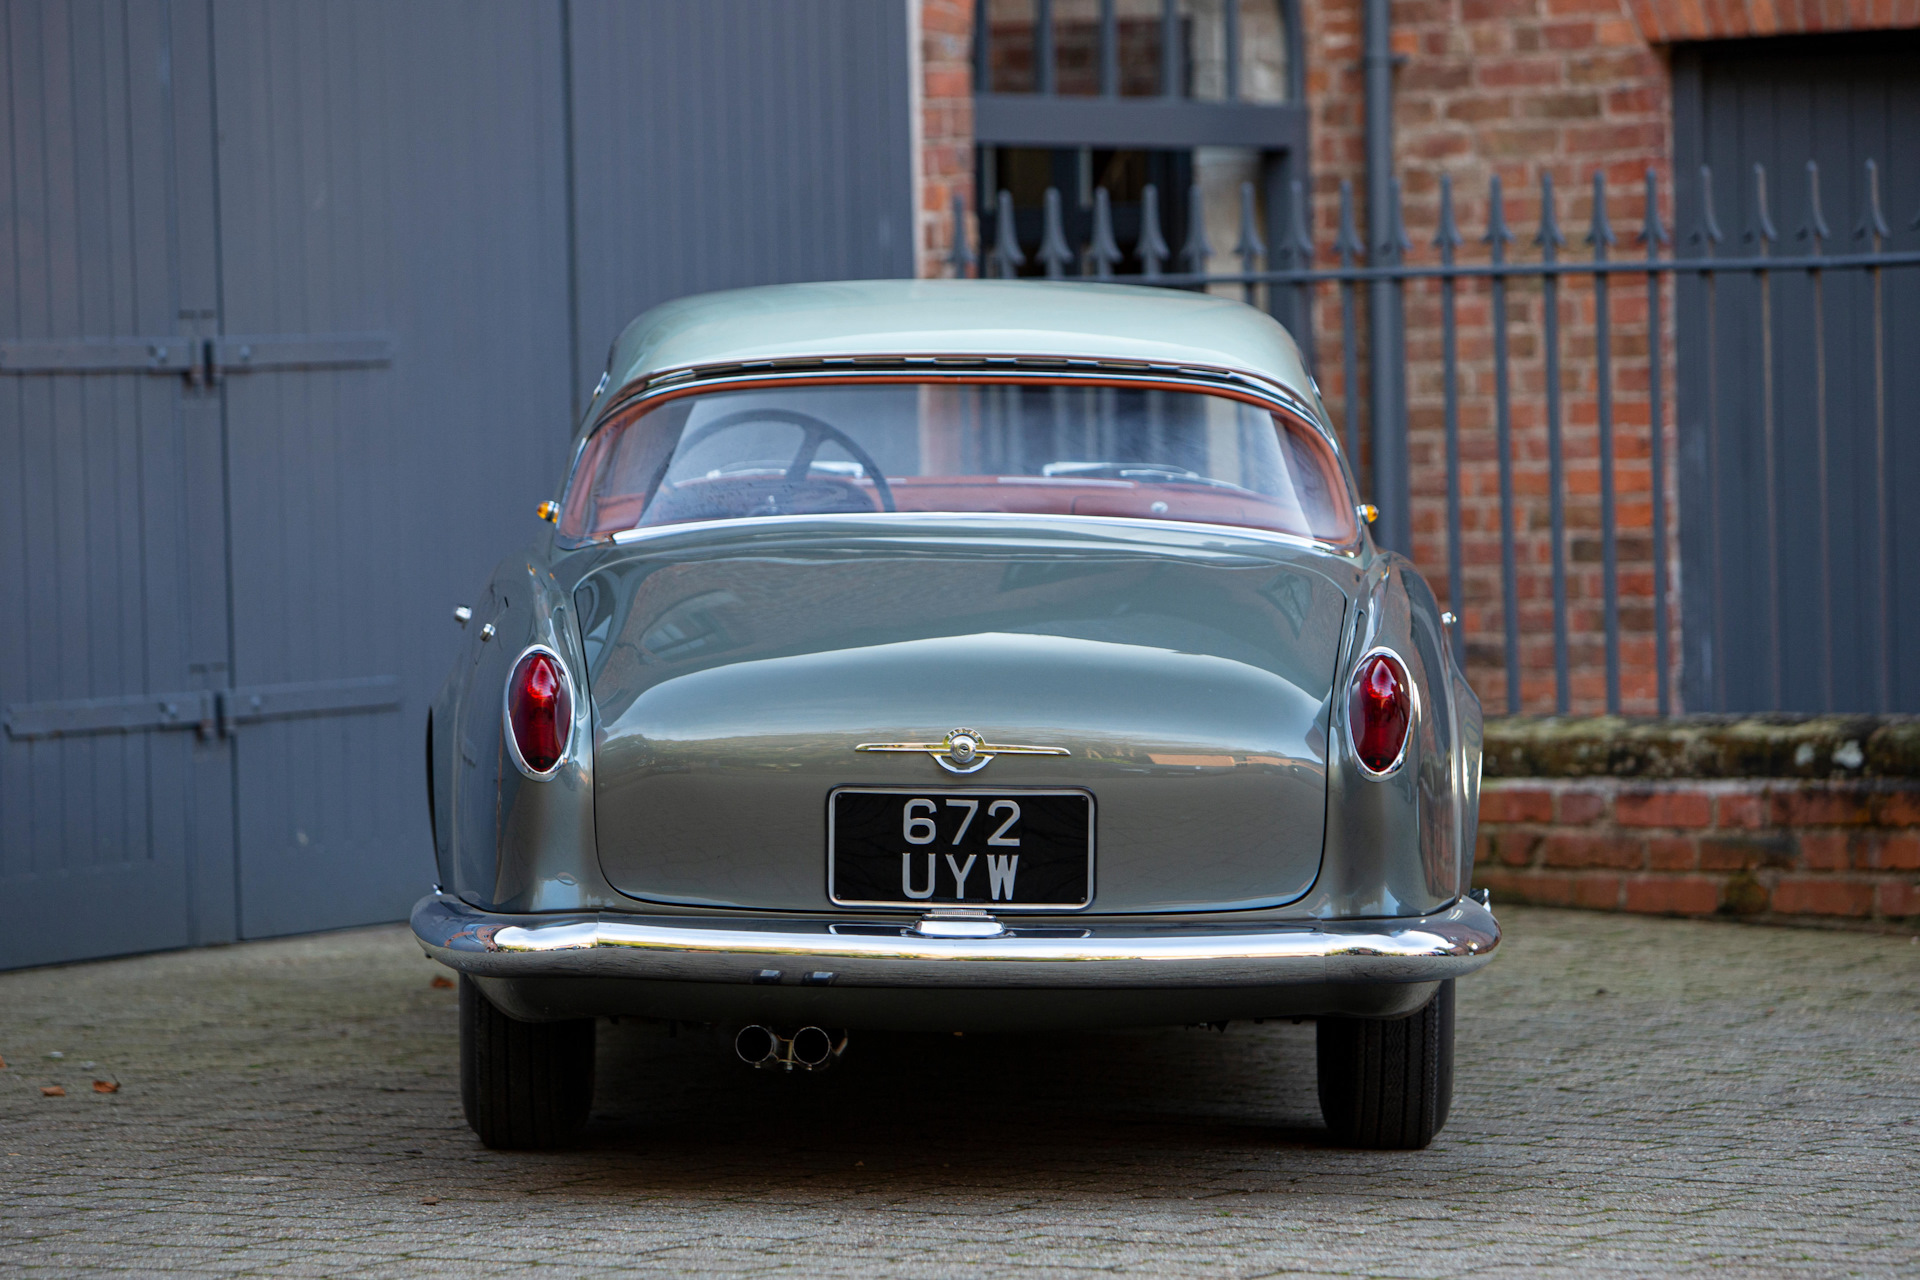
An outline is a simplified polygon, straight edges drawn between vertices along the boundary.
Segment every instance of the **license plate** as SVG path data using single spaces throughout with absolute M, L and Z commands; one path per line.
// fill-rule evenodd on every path
M 1093 883 L 1093 796 L 1083 791 L 1039 791 L 931 788 L 922 790 L 837 788 L 828 799 L 828 883 L 830 900 L 839 905 L 905 907 L 964 906 L 996 910 L 1079 909 L 1091 904 Z

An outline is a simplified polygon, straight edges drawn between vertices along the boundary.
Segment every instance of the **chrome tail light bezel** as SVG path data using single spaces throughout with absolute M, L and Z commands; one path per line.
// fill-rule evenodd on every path
M 1345 729 L 1348 754 L 1366 779 L 1373 781 L 1385 780 L 1397 774 L 1405 763 L 1410 745 L 1421 721 L 1422 705 L 1419 688 L 1404 658 L 1390 646 L 1378 645 L 1367 650 L 1352 664 L 1345 687 L 1346 702 Z M 1393 665 L 1408 694 L 1409 703 L 1407 724 L 1394 760 L 1383 769 L 1376 770 L 1369 766 L 1359 747 L 1352 710 L 1354 686 L 1364 671 L 1376 657 L 1386 659 Z
M 561 655 L 549 645 L 537 643 L 526 646 L 515 658 L 503 683 L 501 695 L 502 730 L 508 753 L 518 771 L 528 778 L 539 781 L 550 780 L 572 760 L 578 704 L 577 688 L 567 664 Z M 560 751 L 551 767 L 543 771 L 534 768 L 523 754 L 513 722 L 513 694 L 515 683 L 524 664 L 534 655 L 545 655 L 558 669 L 566 701 L 565 721 Z

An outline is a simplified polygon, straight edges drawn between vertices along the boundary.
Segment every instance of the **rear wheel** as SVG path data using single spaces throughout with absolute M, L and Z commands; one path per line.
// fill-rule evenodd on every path
M 536 1023 L 511 1018 L 493 1005 L 471 979 L 462 974 L 459 992 L 462 1103 L 467 1121 L 485 1145 L 496 1148 L 540 1148 L 561 1145 L 576 1135 L 586 1123 L 593 1095 L 595 1024 L 591 1019 Z
M 1426 1006 L 1408 1017 L 1393 1020 L 1322 1018 L 1317 1025 L 1318 1089 L 1322 1113 L 1336 1143 L 1345 1146 L 1380 1149 L 1415 1149 L 1425 1147 L 1446 1122 L 1451 1102 L 1454 1035 L 1454 980 L 1446 980 Z

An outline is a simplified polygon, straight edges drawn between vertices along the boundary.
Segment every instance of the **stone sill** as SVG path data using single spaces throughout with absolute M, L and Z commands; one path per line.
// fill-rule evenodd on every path
M 1920 779 L 1920 716 L 1810 715 L 1723 716 L 1701 715 L 1662 719 L 1527 717 L 1490 718 L 1485 725 L 1484 772 L 1487 778 L 1791 779 L 1800 780 Z

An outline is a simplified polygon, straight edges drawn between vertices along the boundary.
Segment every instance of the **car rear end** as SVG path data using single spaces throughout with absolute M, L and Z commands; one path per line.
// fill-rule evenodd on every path
M 859 1029 L 987 1030 L 1212 1022 L 1290 1016 L 1397 1033 L 1400 1050 L 1348 1036 L 1342 1063 L 1451 1044 L 1451 980 L 1487 963 L 1500 934 L 1484 904 L 1466 896 L 1478 779 L 1479 707 L 1454 664 L 1432 595 L 1408 563 L 1373 549 L 1318 405 L 1246 370 L 961 358 L 721 365 L 643 382 L 627 398 L 598 402 L 551 538 L 503 567 L 488 595 L 488 624 L 435 707 L 432 773 L 442 884 L 414 913 L 427 952 L 467 974 L 477 1013 L 513 1030 L 620 1014 L 741 1027 L 742 1057 L 785 1069 L 825 1067 Z M 1427 1136 L 1445 1118 L 1434 1057 L 1411 1126 Z

